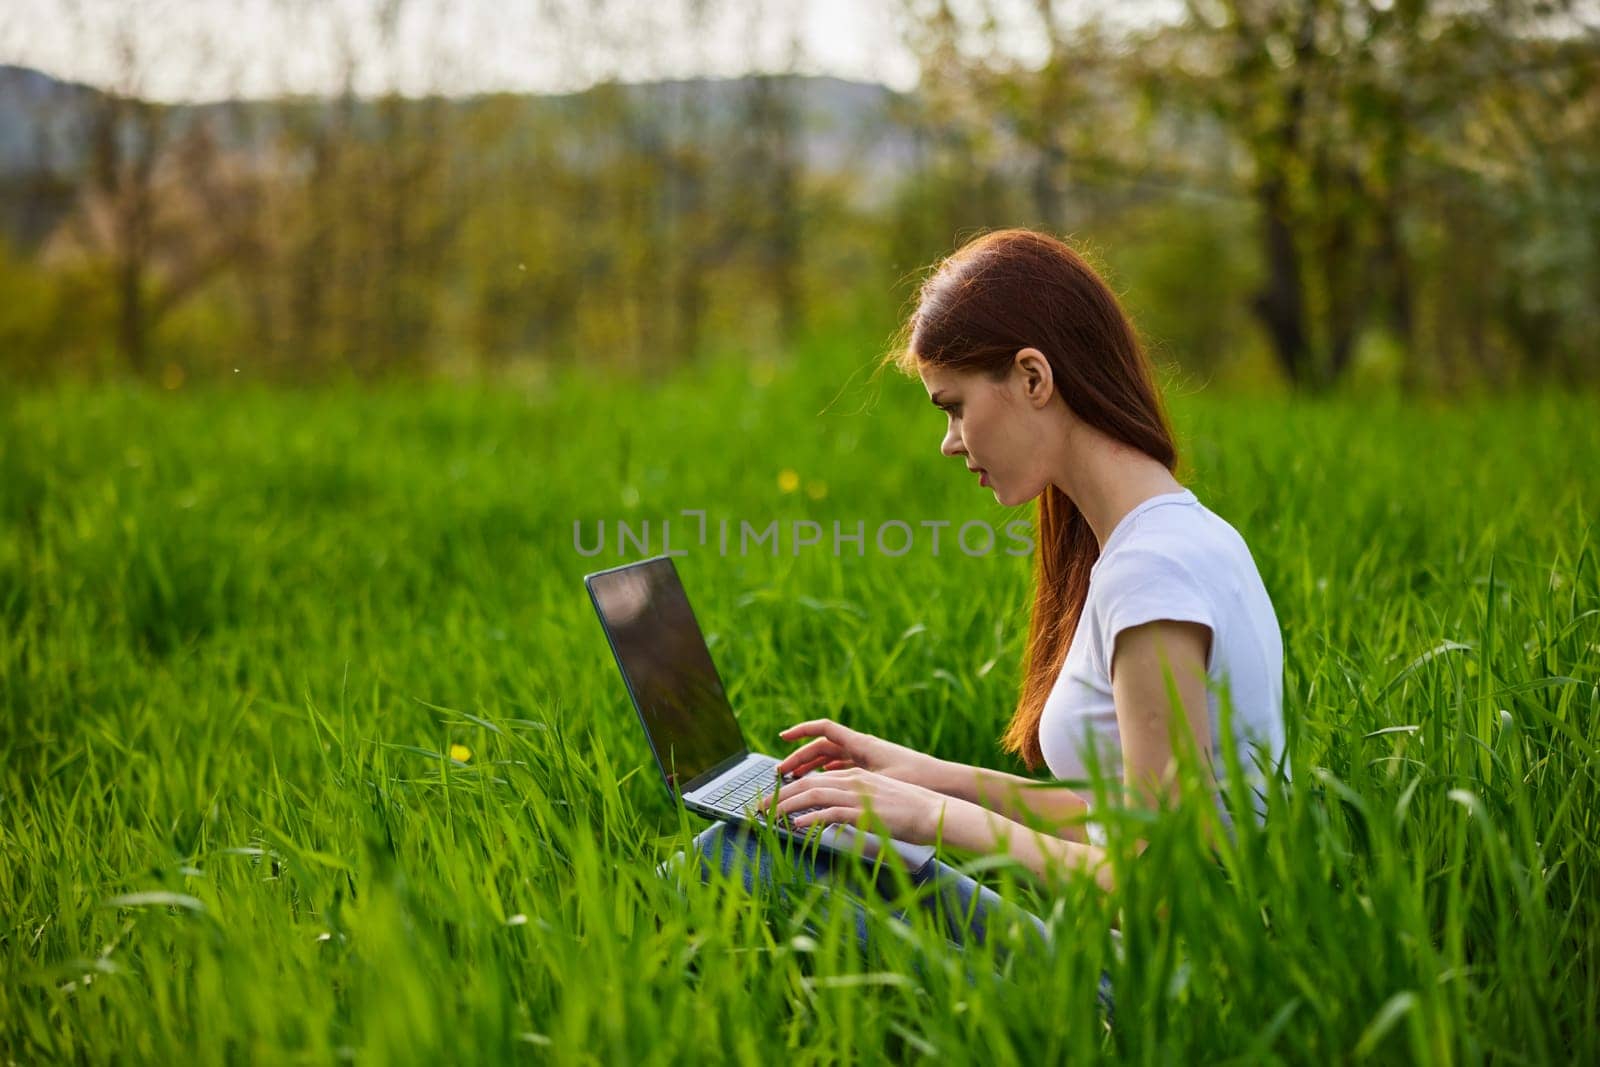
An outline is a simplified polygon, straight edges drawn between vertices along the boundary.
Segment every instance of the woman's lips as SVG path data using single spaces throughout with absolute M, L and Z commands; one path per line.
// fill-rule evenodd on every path
M 985 486 L 986 488 L 990 484 L 988 480 L 986 471 L 980 468 L 979 470 L 980 478 L 980 486 Z

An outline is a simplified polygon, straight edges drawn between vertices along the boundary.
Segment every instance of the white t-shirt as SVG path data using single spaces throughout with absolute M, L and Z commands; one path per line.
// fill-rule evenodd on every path
M 1085 746 L 1095 743 L 1102 772 L 1111 783 L 1122 782 L 1121 743 L 1109 672 L 1115 637 L 1126 628 L 1161 619 L 1202 623 L 1213 630 L 1207 670 L 1213 768 L 1221 790 L 1227 781 L 1222 754 L 1218 685 L 1227 680 L 1233 707 L 1232 723 L 1240 761 L 1254 789 L 1257 820 L 1266 817 L 1254 742 L 1288 775 L 1282 702 L 1283 651 L 1281 633 L 1273 607 L 1246 543 L 1231 525 L 1201 504 L 1190 489 L 1150 497 L 1131 510 L 1110 533 L 1092 570 L 1085 606 L 1058 678 L 1047 699 L 1040 721 L 1040 744 L 1047 766 L 1056 778 L 1088 780 Z M 1090 841 L 1104 842 L 1104 828 L 1091 821 L 1086 827 Z M 1218 803 L 1226 826 L 1231 826 L 1219 793 Z

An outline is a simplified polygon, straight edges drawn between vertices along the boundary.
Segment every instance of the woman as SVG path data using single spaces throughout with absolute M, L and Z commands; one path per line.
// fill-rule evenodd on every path
M 1219 686 L 1230 694 L 1232 740 L 1255 788 L 1257 818 L 1265 815 L 1261 778 L 1274 769 L 1251 763 L 1252 751 L 1264 752 L 1285 771 L 1281 636 L 1271 602 L 1244 540 L 1173 477 L 1176 450 L 1147 359 L 1108 285 L 1066 244 L 1043 234 L 1013 228 L 977 237 L 945 260 L 925 283 L 893 365 L 917 375 L 948 423 L 940 451 L 961 461 L 1006 506 L 1038 499 L 1036 582 L 1021 695 L 1002 744 L 1033 770 L 1044 764 L 1056 779 L 1086 779 L 1089 761 L 1124 781 L 1132 803 L 1175 797 L 1173 736 L 1190 739 L 1226 827 Z M 772 798 L 770 809 L 796 826 L 874 821 L 903 841 L 946 843 L 974 853 L 1008 853 L 1042 877 L 1063 867 L 1088 873 L 1108 891 L 1113 885 L 1102 828 L 1086 818 L 1092 798 L 1068 786 L 1041 788 L 1033 779 L 942 760 L 825 719 L 782 730 L 783 739 L 804 742 L 779 767 L 795 777 Z M 951 935 L 981 937 L 993 915 L 1021 912 L 935 858 L 913 880 L 936 880 L 976 913 Z M 771 872 L 754 839 L 724 824 L 699 835 L 698 852 L 727 871 L 742 857 L 764 877 Z M 1179 702 L 1168 700 L 1168 670 Z

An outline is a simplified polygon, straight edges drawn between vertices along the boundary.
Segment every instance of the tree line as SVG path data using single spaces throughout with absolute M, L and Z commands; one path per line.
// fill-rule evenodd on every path
M 57 131 L 70 150 L 6 180 L 11 235 L 0 249 L 0 372 L 17 381 L 66 373 L 129 374 L 173 383 L 239 369 L 286 380 L 508 370 L 530 362 L 584 361 L 652 375 L 714 351 L 762 349 L 780 356 L 808 337 L 892 325 L 921 268 L 981 228 L 1032 224 L 1076 239 L 1106 268 L 1160 354 L 1204 375 L 1248 362 L 1300 389 L 1328 389 L 1366 361 L 1411 390 L 1538 380 L 1593 381 L 1600 358 L 1600 24 L 1585 4 L 1411 0 L 1190 0 L 1183 19 L 1132 32 L 1049 0 L 1026 7 L 1027 61 L 999 46 L 1022 8 L 900 0 L 895 25 L 922 67 L 918 89 L 904 94 L 783 73 L 636 85 L 607 81 L 566 97 L 358 95 L 352 84 L 333 96 L 181 106 L 154 103 L 126 84 L 40 99 L 40 109 L 70 103 L 71 122 L 40 114 L 32 129 Z

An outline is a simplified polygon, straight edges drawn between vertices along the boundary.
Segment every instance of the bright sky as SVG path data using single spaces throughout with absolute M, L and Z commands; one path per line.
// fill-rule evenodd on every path
M 0 0 L 0 61 L 39 68 L 56 76 L 170 101 L 336 92 L 348 76 L 363 96 L 396 88 L 408 94 L 492 91 L 553 92 L 573 90 L 612 75 L 628 82 L 700 75 L 731 76 L 756 70 L 827 74 L 908 89 L 918 82 L 918 64 L 903 42 L 896 14 L 909 2 L 926 7 L 926 0 Z M 998 0 L 997 6 L 1018 15 L 1004 20 L 1006 51 L 1025 62 L 1042 58 L 1033 0 Z M 1115 12 L 1138 11 L 1142 22 L 1178 5 L 1178 0 L 1135 0 L 1103 5 L 1093 0 L 1062 0 L 1067 15 L 1099 7 Z M 386 9 L 399 12 L 384 26 Z

